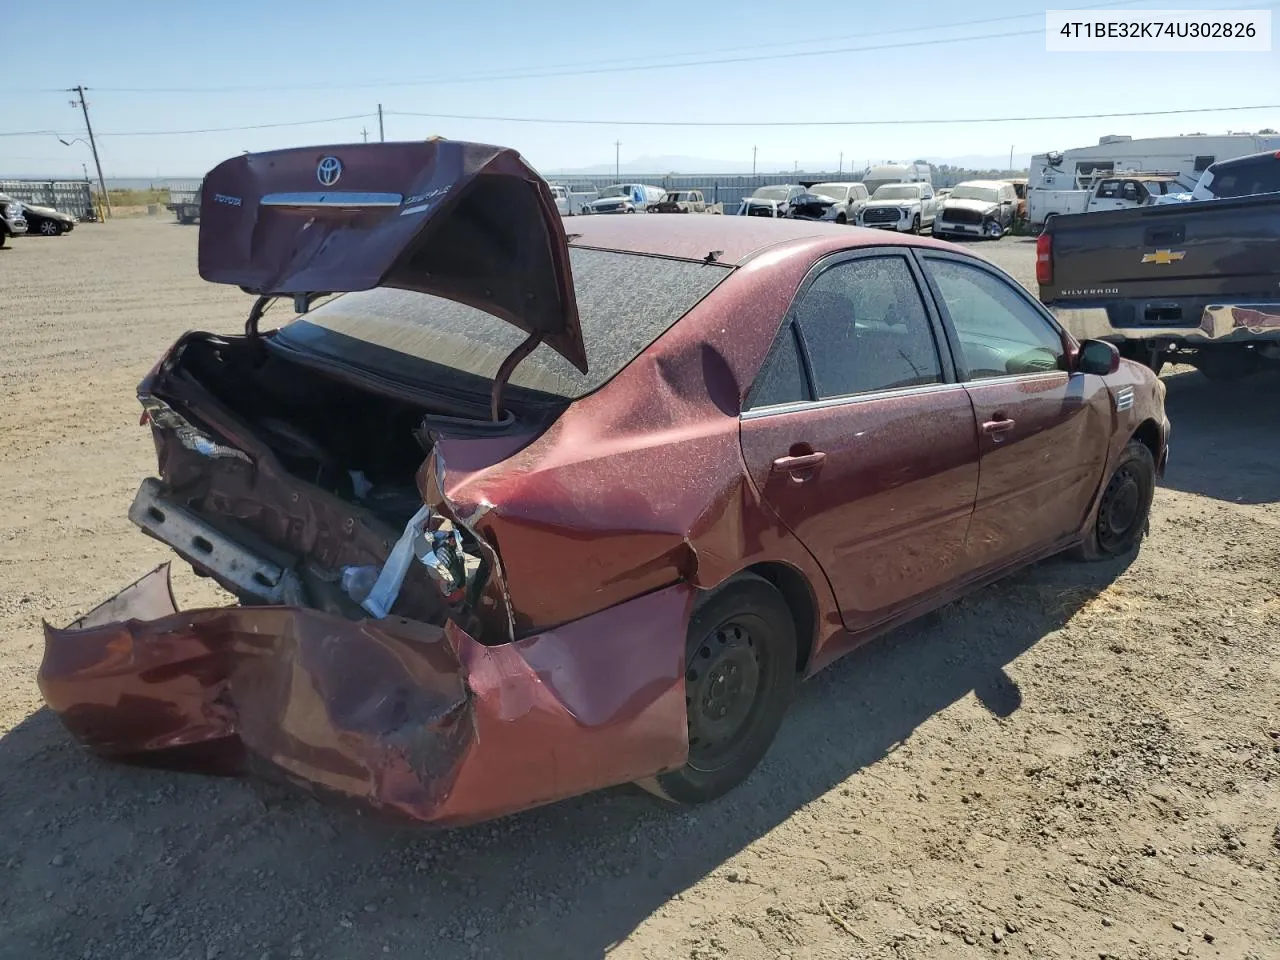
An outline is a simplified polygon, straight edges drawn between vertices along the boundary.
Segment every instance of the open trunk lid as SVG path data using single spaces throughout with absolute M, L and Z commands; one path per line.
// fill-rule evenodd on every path
M 585 373 L 587 365 L 569 264 L 567 239 L 549 187 L 515 151 L 497 146 L 437 139 L 428 141 L 306 147 L 237 156 L 216 166 L 203 182 L 199 244 L 199 273 L 207 281 L 235 285 L 257 295 L 288 296 L 356 291 L 385 286 L 430 293 L 489 312 L 546 343 Z

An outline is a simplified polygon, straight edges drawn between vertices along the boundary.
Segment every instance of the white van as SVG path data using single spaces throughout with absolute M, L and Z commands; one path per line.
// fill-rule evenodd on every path
M 932 169 L 928 163 L 918 161 L 910 164 L 886 164 L 871 166 L 861 180 L 869 194 L 873 196 L 878 188 L 887 184 L 912 183 L 926 183 L 932 185 Z

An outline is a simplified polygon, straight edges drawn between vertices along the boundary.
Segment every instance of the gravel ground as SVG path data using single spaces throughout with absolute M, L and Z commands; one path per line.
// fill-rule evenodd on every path
M 139 480 L 155 468 L 148 431 L 140 428 L 133 387 L 165 347 L 185 328 L 238 329 L 249 305 L 242 293 L 201 283 L 194 270 L 196 229 L 143 220 L 83 226 L 64 239 L 21 238 L 0 253 L 0 490 L 0 822 L 0 957 L 31 958 L 557 957 L 686 958 L 1184 957 L 1280 957 L 1280 579 L 1280 377 L 1223 389 L 1182 368 L 1166 374 L 1174 430 L 1172 464 L 1156 499 L 1151 536 L 1134 562 L 1084 566 L 1054 560 L 1020 573 L 865 648 L 806 684 L 767 760 L 742 788 L 704 809 L 673 810 L 632 788 L 620 788 L 467 830 L 439 834 L 398 830 L 259 784 L 108 766 L 81 754 L 41 704 L 35 684 L 42 620 L 65 623 L 168 555 L 131 527 L 124 514 Z M 1012 238 L 974 247 L 1031 284 L 1034 244 Z M 181 601 L 212 599 L 192 577 L 177 583 Z

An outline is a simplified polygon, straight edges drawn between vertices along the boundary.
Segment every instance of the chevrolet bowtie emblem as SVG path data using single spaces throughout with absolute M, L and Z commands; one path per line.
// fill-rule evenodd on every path
M 1151 253 L 1144 254 L 1141 263 L 1153 263 L 1165 265 L 1182 260 L 1185 256 L 1185 251 L 1174 251 L 1165 249 L 1163 250 L 1157 250 Z

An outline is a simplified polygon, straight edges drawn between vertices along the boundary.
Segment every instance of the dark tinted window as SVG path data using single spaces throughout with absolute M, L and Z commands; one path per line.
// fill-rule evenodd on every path
M 1119 198 L 1121 186 L 1120 181 L 1114 180 L 1108 180 L 1103 182 L 1099 185 L 1097 196 L 1102 199 L 1114 199 Z
M 548 346 L 542 344 L 517 366 L 510 382 L 515 386 L 571 398 L 584 395 L 607 381 L 687 312 L 732 271 L 721 265 L 570 247 L 570 261 L 590 372 L 584 375 Z M 467 374 L 493 379 L 503 359 L 527 337 L 523 331 L 483 311 L 429 294 L 384 288 L 345 294 L 319 307 L 281 330 L 278 337 L 288 346 L 351 361 L 350 339 Z
M 970 379 L 978 379 L 1064 369 L 1065 354 L 1060 334 L 1009 283 L 980 268 L 951 260 L 928 258 L 927 266 L 939 289 L 960 343 L 962 357 Z
M 1198 173 L 1202 172 L 1208 168 L 1213 163 L 1215 158 L 1209 155 L 1196 156 L 1194 163 L 1194 171 Z
M 941 367 L 928 318 L 907 261 L 899 255 L 846 261 L 824 271 L 801 297 L 795 312 L 813 367 L 814 384 L 820 398 L 828 398 L 942 381 Z
M 1269 153 L 1262 156 L 1242 161 L 1225 162 L 1213 167 L 1213 179 L 1208 186 L 1215 197 L 1226 198 L 1263 193 L 1280 192 L 1280 159 Z
M 750 409 L 794 402 L 808 399 L 808 392 L 792 324 L 787 321 L 780 332 L 750 392 L 746 406 Z

